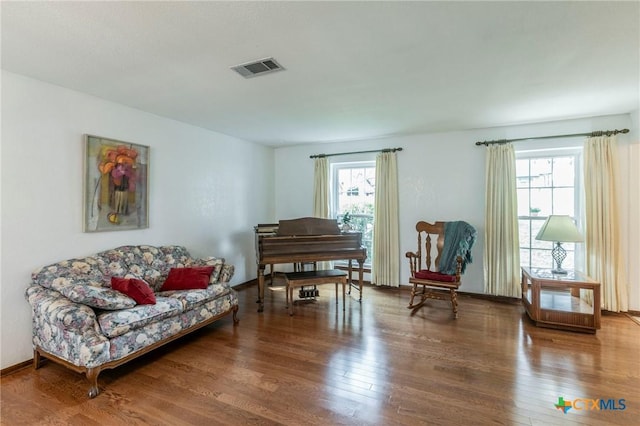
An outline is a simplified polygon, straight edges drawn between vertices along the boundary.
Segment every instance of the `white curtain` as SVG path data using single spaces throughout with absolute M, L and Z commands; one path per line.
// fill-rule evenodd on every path
M 618 166 L 616 136 L 588 137 L 584 149 L 585 163 L 584 167 L 585 191 L 585 212 L 586 222 L 585 233 L 586 273 L 601 284 L 602 308 L 613 312 L 628 311 L 628 293 L 620 235 L 620 217 L 618 203 L 618 178 L 617 174 Z
M 519 238 L 517 204 L 515 153 L 512 144 L 489 145 L 487 152 L 485 180 L 486 190 L 484 258 L 484 289 L 487 294 L 519 298 L 521 294 L 520 277 Z
M 375 200 L 374 227 L 372 266 L 372 284 L 399 287 L 399 231 L 398 208 L 398 186 L 396 153 L 391 152 L 379 153 L 376 159 L 376 177 Z
M 329 163 L 327 157 L 315 158 L 314 165 L 313 216 L 320 218 L 329 218 L 330 213 L 329 202 L 330 193 L 329 178 Z M 317 262 L 317 268 L 322 270 L 333 269 L 333 262 L 327 261 Z
M 325 218 L 329 218 L 329 164 L 326 157 L 316 158 L 314 162 L 314 184 L 313 213 L 313 217 Z

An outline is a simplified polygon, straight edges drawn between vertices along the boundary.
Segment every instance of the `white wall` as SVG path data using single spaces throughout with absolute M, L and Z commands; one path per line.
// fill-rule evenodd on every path
M 212 132 L 3 71 L 2 76 L 2 202 L 1 302 L 1 369 L 32 358 L 30 309 L 23 293 L 30 281 L 30 273 L 37 267 L 68 258 L 87 255 L 123 244 L 178 244 L 186 246 L 196 256 L 214 255 L 225 258 L 237 267 L 233 285 L 256 277 L 253 228 L 256 223 L 273 221 L 273 149 Z M 82 233 L 83 136 L 87 133 L 150 146 L 149 228 L 144 230 L 96 233 Z
M 476 141 L 580 133 L 598 130 L 629 128 L 632 124 L 629 114 L 612 116 L 467 131 L 397 137 L 376 140 L 277 148 L 275 154 L 275 182 L 276 218 L 281 219 L 308 216 L 312 213 L 313 165 L 312 154 L 324 154 L 397 147 L 402 147 L 403 151 L 397 153 L 400 191 L 400 252 L 396 254 L 400 259 L 401 269 L 400 284 L 408 284 L 409 272 L 404 252 L 416 249 L 415 223 L 420 220 L 465 220 L 478 229 L 478 238 L 472 252 L 475 260 L 468 267 L 461 290 L 474 293 L 483 293 L 484 198 L 485 148 L 474 145 Z M 640 278 L 637 267 L 631 268 L 631 262 L 638 263 L 639 255 L 637 242 L 640 238 L 637 222 L 638 201 L 634 208 L 625 203 L 622 231 L 628 238 L 628 263 L 631 301 L 630 310 L 640 310 Z M 638 135 L 637 126 L 634 133 L 618 136 L 621 156 L 621 175 L 624 179 L 623 198 L 637 200 L 640 183 L 637 172 L 640 167 L 637 147 Z M 538 149 L 565 146 L 581 146 L 585 139 L 563 139 L 527 141 L 516 144 L 516 149 Z M 329 157 L 331 162 L 369 160 L 375 158 L 375 154 Z M 628 155 L 633 148 L 636 155 Z

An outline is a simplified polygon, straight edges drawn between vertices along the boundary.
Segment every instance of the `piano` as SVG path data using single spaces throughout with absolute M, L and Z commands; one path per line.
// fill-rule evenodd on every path
M 266 265 L 270 265 L 272 274 L 274 264 L 301 263 L 342 260 L 348 260 L 348 273 L 350 288 L 355 287 L 359 290 L 359 301 L 362 301 L 363 268 L 366 257 L 366 249 L 362 244 L 362 234 L 358 232 L 341 232 L 335 219 L 326 219 L 309 217 L 298 219 L 280 220 L 278 224 L 260 224 L 255 227 L 256 243 L 257 276 L 259 289 L 258 312 L 263 312 L 264 306 L 264 273 Z M 359 278 L 357 287 L 351 282 L 352 264 L 353 259 L 358 262 L 359 270 Z

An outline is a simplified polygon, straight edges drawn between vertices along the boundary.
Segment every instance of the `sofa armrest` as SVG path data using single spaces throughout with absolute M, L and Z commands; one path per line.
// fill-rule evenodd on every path
M 205 258 L 193 259 L 189 264 L 189 266 L 213 266 L 215 267 L 214 271 L 211 276 L 210 284 L 223 283 L 228 283 L 234 275 L 235 269 L 234 265 L 229 264 L 225 263 L 225 258 L 207 257 Z
M 218 282 L 223 283 L 228 283 L 231 279 L 233 276 L 235 272 L 235 266 L 231 264 L 224 264 L 220 273 Z
M 99 330 L 96 315 L 92 308 L 72 301 L 68 299 L 61 294 L 54 290 L 47 289 L 38 285 L 31 285 L 26 292 L 26 297 L 32 308 L 34 317 L 37 317 L 58 328 L 82 332 L 88 330 Z

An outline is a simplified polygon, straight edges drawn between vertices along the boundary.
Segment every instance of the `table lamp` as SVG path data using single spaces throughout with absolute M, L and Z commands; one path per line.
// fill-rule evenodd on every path
M 556 244 L 552 250 L 552 256 L 556 264 L 556 268 L 551 271 L 555 274 L 567 274 L 566 270 L 562 269 L 562 262 L 566 257 L 566 251 L 561 245 L 562 242 L 580 242 L 584 240 L 571 217 L 567 215 L 550 215 L 546 220 L 535 238 L 538 240 L 555 242 Z

